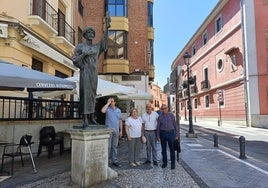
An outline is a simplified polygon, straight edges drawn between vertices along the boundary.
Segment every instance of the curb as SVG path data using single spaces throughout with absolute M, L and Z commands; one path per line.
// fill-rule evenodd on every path
M 209 187 L 201 178 L 186 162 L 181 158 L 180 159 L 180 163 L 181 165 L 186 171 L 194 180 L 201 188 L 209 188 Z

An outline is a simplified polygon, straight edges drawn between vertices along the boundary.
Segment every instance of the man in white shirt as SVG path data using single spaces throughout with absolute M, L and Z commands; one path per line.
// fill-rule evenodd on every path
M 146 143 L 147 159 L 145 163 L 146 164 L 150 164 L 151 162 L 151 155 L 153 158 L 153 164 L 157 166 L 158 165 L 157 160 L 157 146 L 156 148 L 157 136 L 156 132 L 157 126 L 157 120 L 159 116 L 158 113 L 157 113 L 152 110 L 152 106 L 149 102 L 146 106 L 146 111 L 142 116 L 143 125 L 142 130 L 143 135 L 146 137 Z

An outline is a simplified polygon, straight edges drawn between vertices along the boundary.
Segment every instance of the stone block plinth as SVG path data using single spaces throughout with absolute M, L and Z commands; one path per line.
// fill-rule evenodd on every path
M 72 129 L 68 129 L 67 132 L 70 133 L 72 141 L 71 168 L 71 178 L 74 183 L 82 187 L 88 187 L 98 183 L 112 178 L 117 177 L 117 172 L 112 169 L 108 166 L 108 143 L 110 134 L 113 130 L 103 127 L 105 126 L 91 126 L 85 129 L 77 129 L 79 128 Z

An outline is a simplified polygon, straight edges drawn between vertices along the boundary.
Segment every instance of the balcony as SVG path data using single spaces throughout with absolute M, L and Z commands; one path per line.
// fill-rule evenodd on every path
M 75 30 L 63 19 L 58 19 L 58 36 L 61 36 L 67 39 L 69 43 L 70 42 L 73 46 L 75 43 Z
M 28 21 L 31 26 L 38 32 L 42 34 L 57 36 L 57 23 L 58 17 L 57 12 L 50 4 L 45 1 L 31 0 L 30 3 L 30 16 L 28 17 Z
M 206 90 L 210 88 L 210 84 L 209 80 L 203 80 L 201 83 L 201 90 Z
M 48 38 L 51 38 L 51 41 L 57 45 L 64 50 L 69 49 L 73 49 L 75 44 L 75 30 L 67 23 L 65 19 L 65 15 L 61 14 L 54 9 L 50 4 L 45 1 L 33 0 L 31 0 L 30 9 L 30 15 L 28 18 L 29 23 L 33 28 L 36 32 Z

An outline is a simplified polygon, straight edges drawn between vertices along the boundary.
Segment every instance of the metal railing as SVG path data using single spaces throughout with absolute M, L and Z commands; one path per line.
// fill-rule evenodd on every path
M 30 5 L 30 15 L 35 15 L 39 16 L 53 28 L 57 31 L 58 31 L 58 36 L 62 36 L 66 38 L 68 41 L 74 45 L 75 43 L 75 30 L 67 23 L 65 19 L 60 18 L 57 11 L 48 3 L 46 1 L 32 0 L 31 0 Z
M 53 28 L 56 30 L 57 30 L 58 26 L 57 27 L 58 16 L 57 12 L 50 4 L 45 1 L 33 0 L 31 0 L 30 5 L 30 15 L 35 15 L 39 16 Z
M 210 84 L 209 80 L 204 80 L 202 81 L 201 82 L 201 90 L 205 90 L 210 88 Z
M 81 115 L 79 113 L 78 108 L 79 102 L 69 101 L 55 100 L 33 99 L 17 97 L 0 96 L 0 120 L 36 120 L 59 119 L 80 119 Z
M 63 19 L 59 19 L 58 22 L 58 35 L 61 36 L 65 37 L 68 41 L 74 45 L 75 43 L 75 30 Z

